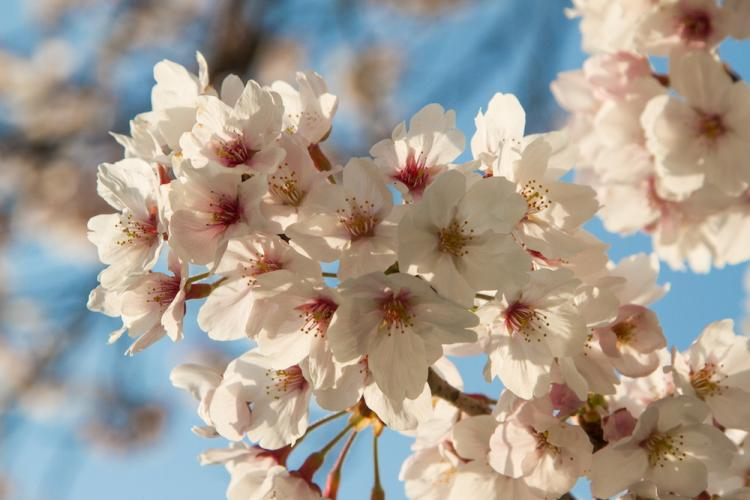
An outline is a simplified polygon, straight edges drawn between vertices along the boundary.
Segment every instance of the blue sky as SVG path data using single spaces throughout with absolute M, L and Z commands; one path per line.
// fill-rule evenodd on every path
M 546 90 L 557 71 L 578 68 L 583 60 L 577 22 L 565 19 L 562 13 L 563 2 L 517 0 L 513 2 L 481 2 L 451 19 L 444 19 L 432 24 L 400 18 L 387 9 L 370 8 L 368 17 L 357 22 L 372 32 L 389 37 L 407 52 L 411 65 L 405 69 L 397 96 L 400 121 L 431 101 L 456 110 L 459 126 L 470 138 L 475 113 L 497 92 L 516 92 L 529 114 L 529 132 L 550 129 L 549 116 L 558 116 Z M 133 383 L 145 383 L 157 397 L 175 403 L 176 412 L 169 417 L 167 430 L 156 446 L 121 457 L 101 450 L 66 456 L 66 461 L 77 466 L 50 472 L 39 466 L 53 455 L 69 453 L 68 441 L 77 439 L 75 435 L 62 437 L 50 427 L 38 424 L 30 428 L 31 436 L 15 447 L 4 446 L 3 467 L 32 491 L 44 473 L 69 486 L 68 498 L 77 500 L 100 499 L 220 499 L 229 479 L 221 467 L 199 467 L 196 456 L 204 449 L 224 443 L 197 438 L 188 429 L 199 422 L 191 400 L 168 385 L 170 367 L 189 359 L 205 341 L 205 335 L 192 326 L 180 346 L 164 341 L 132 359 L 123 377 L 137 373 Z M 672 271 L 663 266 L 661 280 L 673 284 L 670 293 L 655 306 L 670 343 L 684 349 L 708 322 L 723 318 L 741 319 L 743 267 L 736 266 L 703 275 Z M 370 437 L 367 433 L 356 440 L 345 467 L 345 480 L 339 497 L 343 499 L 368 497 L 372 481 Z M 311 66 L 324 74 L 326 49 L 342 35 L 334 30 L 309 30 L 304 10 L 312 4 L 300 0 L 300 10 L 289 19 L 285 29 L 298 35 L 311 53 Z M 30 271 L 42 263 L 53 273 L 83 273 L 81 269 L 23 241 L 13 248 L 14 269 L 13 281 L 20 289 Z M 410 440 L 386 431 L 381 441 L 381 473 L 389 500 L 404 498 L 403 488 L 397 479 L 400 463 L 409 453 Z M 0 43 L 22 52 L 27 51 L 33 41 L 18 0 L 11 0 L 0 6 Z M 85 341 L 85 361 L 76 369 L 81 377 L 97 376 L 97 366 L 125 346 L 106 346 L 106 332 L 115 324 L 99 319 L 98 333 Z M 636 252 L 650 251 L 650 240 L 642 235 L 624 238 L 606 233 L 598 221 L 591 222 L 588 229 L 611 246 L 610 256 L 615 260 Z M 722 54 L 742 76 L 750 76 L 750 54 L 736 43 L 728 43 Z M 481 377 L 482 359 L 459 361 L 470 391 L 488 390 Z M 334 425 L 317 431 L 305 444 L 307 450 L 318 448 L 337 432 Z M 147 68 L 138 75 L 149 75 L 149 69 L 162 55 L 141 55 L 137 63 Z M 135 100 L 147 96 L 151 84 L 145 83 L 128 95 Z M 86 40 L 93 35 L 73 22 L 74 40 Z M 185 64 L 192 64 L 191 55 L 195 47 L 188 44 L 174 51 L 185 56 Z M 333 138 L 345 141 L 351 134 L 345 123 Z M 366 37 L 353 37 L 354 43 L 366 43 Z M 497 382 L 489 390 L 497 393 Z M 544 26 L 558 26 L 553 31 Z

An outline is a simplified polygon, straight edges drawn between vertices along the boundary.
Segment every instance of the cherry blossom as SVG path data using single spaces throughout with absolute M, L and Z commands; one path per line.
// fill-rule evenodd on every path
M 181 341 L 188 301 L 197 301 L 197 324 L 208 334 L 200 342 L 235 341 L 222 362 L 190 362 L 180 364 L 169 374 L 173 385 L 190 393 L 197 402 L 196 436 L 230 441 L 201 454 L 201 464 L 223 464 L 229 474 L 227 499 L 336 499 L 349 449 L 364 434 L 371 434 L 375 472 L 370 498 L 383 499 L 378 442 L 383 431 L 413 438 L 412 453 L 399 470 L 407 497 L 415 499 L 516 498 L 523 500 L 559 498 L 588 476 L 594 497 L 649 498 L 747 498 L 750 342 L 734 333 L 731 319 L 711 323 L 686 351 L 668 350 L 668 335 L 651 305 L 670 289 L 659 281 L 660 262 L 701 272 L 750 258 L 744 235 L 750 210 L 747 86 L 718 58 L 717 45 L 726 37 L 748 36 L 740 22 L 750 14 L 741 2 L 700 0 L 576 0 L 571 15 L 580 16 L 585 48 L 594 53 L 580 69 L 561 74 L 552 91 L 572 118 L 564 130 L 525 136 L 526 114 L 516 96 L 497 93 L 476 116 L 469 163 L 455 164 L 465 148 L 454 112 L 430 103 L 370 149 L 371 158 L 339 159 L 320 146 L 331 134 L 338 102 L 318 73 L 297 72 L 296 87 L 279 80 L 267 88 L 229 74 L 215 90 L 201 55 L 198 76 L 169 60 L 156 64 L 152 109 L 133 118 L 129 135 L 114 134 L 125 159 L 99 166 L 98 192 L 115 211 L 89 220 L 89 236 L 105 265 L 87 307 L 123 321 L 110 343 L 126 333 L 136 339 L 126 352 L 132 355 L 166 336 Z M 609 261 L 607 246 L 584 227 L 597 213 L 609 231 L 625 234 L 641 231 L 651 236 L 655 252 Z M 484 379 L 499 378 L 505 388 L 498 394 L 475 392 L 474 384 L 445 356 L 486 357 Z M 297 445 L 324 424 L 338 427 L 313 453 Z M 668 55 L 670 75 L 656 73 L 648 56 Z
M 441 357 L 442 345 L 475 340 L 475 334 L 467 329 L 477 324 L 476 316 L 436 294 L 423 280 L 401 273 L 386 275 L 372 273 L 341 284 L 340 291 L 347 297 L 339 306 L 329 326 L 327 334 L 335 357 L 342 362 L 353 360 L 360 356 L 368 356 L 368 365 L 379 388 L 388 396 L 396 400 L 417 397 L 423 389 L 427 376 L 427 368 Z
M 289 281 L 290 275 L 302 278 L 314 278 L 320 275 L 319 265 L 297 252 L 275 235 L 258 235 L 229 240 L 226 251 L 213 271 L 224 280 L 219 287 L 210 294 L 198 314 L 198 324 L 213 340 L 233 340 L 257 335 L 262 323 L 261 316 L 268 313 L 269 302 L 263 300 L 270 292 L 280 285 Z
M 662 495 L 678 495 L 694 497 L 707 487 L 708 470 L 718 470 L 729 465 L 734 446 L 718 429 L 703 423 L 709 413 L 707 407 L 701 401 L 687 397 L 665 398 L 652 404 L 640 417 L 631 436 L 608 445 L 594 455 L 590 476 L 592 483 L 592 493 L 597 497 L 609 497 L 635 484 L 642 478 L 654 484 Z
M 340 261 L 338 275 L 343 279 L 386 269 L 396 261 L 396 224 L 401 213 L 393 207 L 392 196 L 385 184 L 380 180 L 371 161 L 367 159 L 351 159 L 344 170 L 343 185 L 323 185 L 309 197 L 303 209 L 302 221 L 288 227 L 286 233 L 292 240 L 314 258 L 324 262 Z
M 291 85 L 282 81 L 276 81 L 270 87 L 281 96 L 285 112 L 283 116 L 283 128 L 288 131 L 300 137 L 306 145 L 315 145 L 325 140 L 331 130 L 333 117 L 338 104 L 337 97 L 329 93 L 325 82 L 321 76 L 313 72 L 298 72 L 296 78 L 298 89 L 294 89 Z
M 421 109 L 410 120 L 408 129 L 403 122 L 395 128 L 390 139 L 384 139 L 373 146 L 369 152 L 382 172 L 408 200 L 420 198 L 426 189 L 435 179 L 437 175 L 451 167 L 451 163 L 463 152 L 465 140 L 464 135 L 455 128 L 455 111 L 445 111 L 439 104 L 430 104 Z
M 232 108 L 217 97 L 209 95 L 199 97 L 196 113 L 196 122 L 191 132 L 181 135 L 180 144 L 184 157 L 190 160 L 194 168 L 214 167 L 218 170 L 241 173 L 260 172 L 268 172 L 277 166 L 284 158 L 284 151 L 276 145 L 276 139 L 281 131 L 281 108 L 278 94 L 262 89 L 255 81 L 249 81 Z
M 440 294 L 463 305 L 473 305 L 474 294 L 481 290 L 496 290 L 503 287 L 523 284 L 530 265 L 529 258 L 522 253 L 508 234 L 521 219 L 527 208 L 522 197 L 516 194 L 512 184 L 499 177 L 472 181 L 465 175 L 455 170 L 441 174 L 426 191 L 422 199 L 404 215 L 399 224 L 399 266 L 410 273 L 422 275 Z M 493 266 L 485 265 L 491 261 Z
M 93 217 L 88 224 L 90 241 L 96 245 L 100 260 L 110 266 L 100 274 L 99 279 L 103 286 L 110 288 L 124 284 L 130 275 L 151 270 L 157 262 L 162 246 L 162 234 L 165 229 L 161 211 L 158 175 L 154 167 L 139 159 L 126 159 L 113 164 L 104 164 L 100 166 L 98 178 L 98 193 L 114 208 L 121 211 L 115 214 L 104 214 Z
M 647 136 L 649 149 L 658 157 L 657 166 L 663 169 L 665 188 L 677 194 L 688 194 L 696 190 L 705 181 L 713 184 L 728 194 L 736 194 L 745 190 L 750 180 L 750 164 L 745 153 L 748 147 L 750 128 L 750 118 L 745 111 L 750 103 L 750 87 L 744 82 L 733 82 L 720 63 L 707 53 L 695 52 L 671 60 L 670 82 L 685 100 L 683 101 L 667 96 L 660 96 L 649 102 L 642 119 Z
M 244 181 L 238 176 L 228 173 L 209 174 L 207 169 L 185 168 L 182 177 L 170 185 L 169 197 L 172 214 L 169 222 L 170 246 L 180 255 L 194 264 L 208 264 L 220 259 L 230 239 L 250 234 L 254 231 L 271 229 L 275 228 L 260 212 L 259 207 L 267 186 L 266 179 L 261 174 Z
M 491 374 L 500 378 L 504 385 L 516 395 L 525 399 L 546 395 L 550 388 L 552 363 L 556 357 L 574 356 L 582 351 L 588 333 L 583 319 L 573 303 L 578 282 L 568 270 L 538 270 L 530 274 L 530 282 L 524 287 L 504 292 L 494 300 L 483 305 L 477 312 L 482 322 L 490 326 L 491 338 L 488 348 Z
M 750 430 L 750 399 L 747 392 L 750 387 L 750 369 L 747 365 L 750 358 L 750 339 L 734 334 L 732 320 L 724 320 L 708 325 L 685 354 L 674 351 L 672 366 L 675 383 L 682 393 L 703 400 L 709 407 L 714 418 L 722 425 L 726 427 Z

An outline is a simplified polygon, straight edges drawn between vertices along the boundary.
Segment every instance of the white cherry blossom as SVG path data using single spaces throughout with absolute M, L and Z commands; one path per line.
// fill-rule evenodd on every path
M 582 352 L 588 333 L 586 324 L 575 306 L 575 292 L 579 283 L 568 270 L 540 270 L 530 273 L 530 282 L 524 287 L 503 291 L 496 299 L 481 306 L 477 313 L 483 323 L 489 325 L 491 336 L 488 351 L 491 375 L 499 377 L 505 386 L 516 395 L 525 399 L 546 395 L 550 388 L 552 364 L 555 358 L 573 356 Z
M 671 60 L 670 73 L 670 83 L 685 101 L 669 96 L 660 96 L 650 101 L 642 117 L 643 125 L 647 135 L 649 148 L 657 158 L 659 167 L 663 170 L 666 188 L 678 194 L 688 194 L 699 188 L 704 181 L 713 184 L 728 194 L 736 194 L 746 189 L 750 180 L 750 158 L 747 154 L 750 142 L 750 87 L 743 81 L 734 82 L 720 63 L 712 55 L 700 52 L 693 52 Z
M 579 427 L 564 422 L 552 415 L 552 405 L 548 399 L 521 402 L 494 431 L 489 441 L 489 465 L 499 473 L 514 478 L 522 478 L 529 488 L 541 495 L 562 495 L 574 485 L 578 477 L 590 468 L 592 446 L 585 432 Z
M 320 75 L 312 71 L 296 73 L 297 89 L 282 81 L 276 81 L 270 87 L 281 96 L 284 108 L 283 121 L 283 128 L 288 131 L 300 137 L 306 145 L 315 145 L 325 140 L 330 132 L 332 126 L 332 122 L 338 103 L 337 97 L 329 93 L 325 82 Z
M 750 338 L 734 335 L 732 320 L 724 320 L 708 325 L 697 339 L 685 353 L 673 352 L 672 370 L 675 382 L 682 393 L 701 399 L 708 405 L 714 418 L 725 427 L 750 430 Z
M 99 259 L 110 266 L 100 274 L 99 279 L 104 287 L 111 288 L 125 284 L 132 275 L 151 270 L 157 262 L 163 243 L 162 234 L 165 230 L 160 203 L 159 178 L 154 167 L 144 161 L 135 158 L 122 160 L 113 164 L 103 164 L 99 167 L 98 182 L 98 194 L 120 213 L 96 215 L 88 222 L 89 240 L 97 246 Z
M 594 454 L 590 476 L 593 495 L 600 498 L 609 497 L 639 482 L 641 478 L 654 484 L 661 495 L 680 495 L 693 498 L 707 487 L 708 470 L 718 470 L 729 465 L 733 451 L 734 445 L 715 427 L 703 423 L 709 414 L 708 408 L 699 400 L 683 396 L 664 399 L 651 404 L 639 418 L 632 435 L 609 445 Z
M 396 261 L 396 224 L 401 213 L 393 205 L 392 196 L 386 185 L 380 179 L 371 160 L 357 158 L 349 161 L 343 172 L 343 184 L 322 185 L 311 194 L 300 213 L 299 222 L 288 227 L 286 232 L 293 242 L 315 259 L 326 262 L 339 261 L 338 275 L 343 280 L 376 271 L 383 271 Z
M 368 356 L 368 365 L 379 388 L 388 396 L 396 400 L 416 398 L 422 391 L 427 378 L 428 367 L 443 355 L 442 345 L 470 341 L 477 337 L 469 328 L 477 324 L 476 317 L 467 310 L 440 297 L 423 280 L 401 273 L 387 275 L 372 273 L 341 284 L 340 289 L 345 298 L 337 310 L 328 329 L 328 335 L 334 355 L 339 361 L 346 362 L 364 356 Z
M 215 274 L 225 280 L 208 297 L 198 313 L 198 324 L 213 340 L 233 340 L 256 336 L 273 303 L 264 299 L 273 290 L 292 279 L 309 278 L 320 278 L 320 265 L 295 251 L 288 243 L 275 236 L 258 234 L 230 240 L 225 252 L 214 270 Z
M 475 293 L 482 290 L 494 290 L 521 285 L 526 281 L 526 274 L 530 267 L 530 260 L 513 241 L 509 234 L 526 212 L 527 206 L 522 197 L 515 193 L 514 186 L 507 180 L 497 177 L 471 181 L 466 175 L 456 171 L 449 171 L 440 175 L 426 191 L 422 199 L 409 210 L 400 221 L 398 231 L 399 245 L 398 252 L 400 268 L 413 274 L 420 274 L 442 295 L 463 305 L 473 305 Z

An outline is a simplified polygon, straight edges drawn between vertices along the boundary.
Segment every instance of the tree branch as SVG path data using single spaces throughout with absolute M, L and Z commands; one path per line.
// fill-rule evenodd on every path
M 490 402 L 488 398 L 480 395 L 475 396 L 466 394 L 451 385 L 431 368 L 428 370 L 428 377 L 427 381 L 433 395 L 449 402 L 468 415 L 484 415 L 491 414 Z

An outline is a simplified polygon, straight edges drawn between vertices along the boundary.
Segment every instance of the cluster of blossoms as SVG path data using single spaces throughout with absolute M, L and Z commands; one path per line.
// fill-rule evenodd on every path
M 599 214 L 608 231 L 624 234 L 643 231 L 652 236 L 653 246 L 660 258 L 677 270 L 687 265 L 696 272 L 707 272 L 711 268 L 750 260 L 750 119 L 750 88 L 719 56 L 719 45 L 727 38 L 743 39 L 750 37 L 750 3 L 745 0 L 727 0 L 718 5 L 716 0 L 574 0 L 572 15 L 580 15 L 584 49 L 592 54 L 580 70 L 561 73 L 551 88 L 561 106 L 573 115 L 567 130 L 578 147 L 577 170 L 578 180 L 594 187 L 603 206 Z M 655 73 L 651 63 L 668 57 L 668 74 Z
M 369 157 L 353 158 L 343 167 L 329 160 L 320 145 L 329 135 L 337 101 L 316 73 L 298 73 L 296 87 L 278 81 L 267 87 L 229 75 L 217 90 L 209 84 L 205 63 L 199 55 L 199 75 L 166 60 L 156 66 L 151 110 L 132 120 L 130 136 L 115 136 L 125 149 L 125 160 L 100 166 L 97 190 L 115 212 L 90 219 L 89 235 L 106 267 L 88 307 L 123 320 L 123 326 L 110 336 L 113 342 L 125 333 L 135 339 L 126 352 L 133 355 L 164 337 L 181 340 L 187 300 L 202 300 L 196 321 L 212 341 L 247 341 L 251 348 L 221 370 L 188 363 L 172 370 L 172 383 L 195 396 L 202 425 L 193 429 L 199 436 L 227 438 L 233 444 L 205 452 L 202 462 L 224 464 L 232 477 L 226 495 L 232 500 L 271 498 L 337 498 L 343 460 L 353 440 L 368 427 L 376 438 L 386 428 L 415 437 L 414 453 L 403 465 L 401 475 L 409 498 L 556 498 L 567 493 L 582 476 L 590 477 L 593 494 L 600 498 L 627 490 L 630 498 L 688 498 L 706 493 L 746 499 L 747 456 L 740 451 L 750 424 L 750 346 L 726 321 L 712 324 L 686 353 L 668 352 L 660 323 L 649 306 L 668 290 L 657 283 L 658 259 L 641 253 L 615 264 L 607 260 L 605 246 L 581 227 L 600 208 L 593 188 L 560 181 L 575 159 L 563 133 L 524 135 L 525 115 L 515 96 L 497 94 L 477 117 L 470 162 L 456 163 L 464 151 L 465 136 L 455 128 L 455 114 L 432 103 L 371 148 Z M 460 373 L 446 356 L 486 356 L 486 379 L 498 378 L 506 388 L 497 399 L 463 392 Z M 290 470 L 286 459 L 312 430 L 345 415 L 349 422 L 331 442 Z M 313 479 L 328 452 L 349 435 L 322 489 Z M 333 414 L 311 425 L 308 420 L 312 403 Z M 385 497 L 377 473 L 372 498 Z M 159 260 L 167 262 L 168 273 L 153 271 Z

